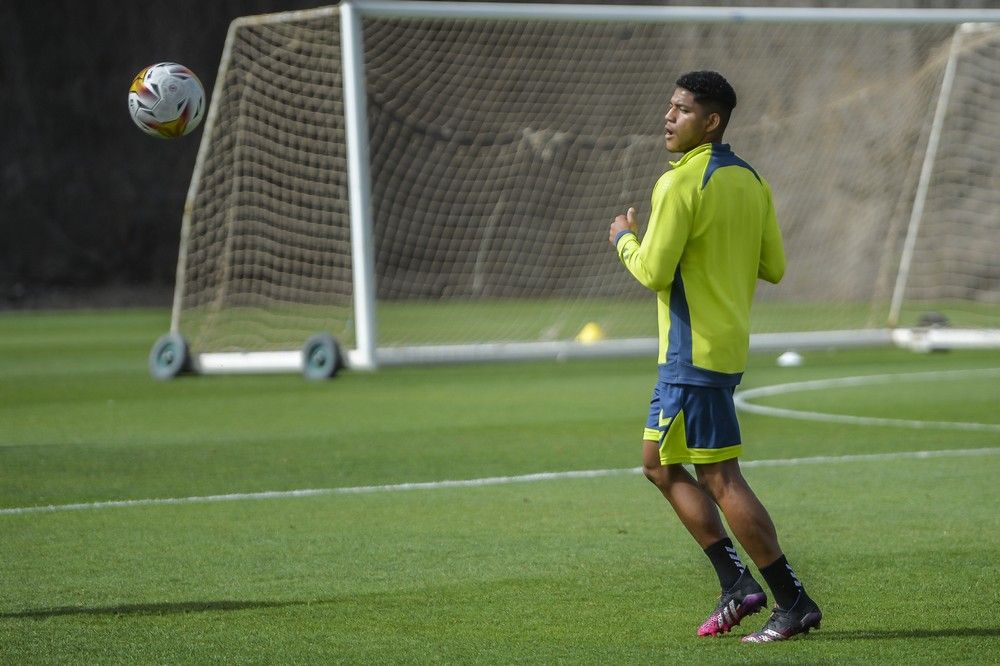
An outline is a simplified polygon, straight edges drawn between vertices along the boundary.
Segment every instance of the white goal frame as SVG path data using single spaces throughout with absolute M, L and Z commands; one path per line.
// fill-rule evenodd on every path
M 429 362 L 452 362 L 584 357 L 610 357 L 655 354 L 657 343 L 654 338 L 581 341 L 522 342 L 380 348 L 378 344 L 368 128 L 362 19 L 366 17 L 627 23 L 636 21 L 653 22 L 843 24 L 953 24 L 957 28 L 928 142 L 893 295 L 889 324 L 884 329 L 760 334 L 751 335 L 751 350 L 776 350 L 899 344 L 917 349 L 949 347 L 952 334 L 939 329 L 932 338 L 906 329 L 894 329 L 917 233 L 944 112 L 943 105 L 955 66 L 953 62 L 964 24 L 1000 24 L 1000 9 L 910 9 L 752 8 L 665 6 L 625 6 L 435 2 L 395 0 L 346 0 L 338 6 L 236 19 L 229 31 L 185 207 L 170 333 L 181 335 L 179 323 L 183 296 L 186 242 L 193 202 L 217 118 L 215 100 L 221 98 L 222 75 L 229 62 L 236 28 L 340 12 L 341 39 L 353 280 L 355 347 L 344 351 L 344 362 L 352 369 L 372 370 L 380 366 Z M 305 363 L 302 351 L 199 353 L 191 357 L 191 369 L 200 373 L 302 372 Z M 958 346 L 969 344 L 1000 346 L 1000 331 L 954 331 Z

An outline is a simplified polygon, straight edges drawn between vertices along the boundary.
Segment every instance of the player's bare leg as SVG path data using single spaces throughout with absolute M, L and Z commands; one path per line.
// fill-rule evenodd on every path
M 747 552 L 758 568 L 763 568 L 774 562 L 782 556 L 774 524 L 767 511 L 742 475 L 737 458 L 721 462 L 695 466 L 699 483 L 712 498 L 725 516 L 727 522 L 734 535 Z
M 713 611 L 697 630 L 698 636 L 718 636 L 729 631 L 748 615 L 758 612 L 766 603 L 766 595 L 742 564 L 725 531 L 717 506 L 702 486 L 679 464 L 662 466 L 660 460 L 658 443 L 651 440 L 643 440 L 643 466 L 646 477 L 653 482 L 671 505 L 681 521 L 712 561 L 722 585 L 722 592 Z
M 772 591 L 777 604 L 763 629 L 743 637 L 742 641 L 753 643 L 780 641 L 819 627 L 822 616 L 820 609 L 808 595 L 781 551 L 773 522 L 765 508 L 742 475 L 737 458 L 721 462 L 696 466 L 696 472 L 700 483 L 721 509 L 731 530 L 760 570 Z
M 643 468 L 646 478 L 656 485 L 662 494 L 671 505 L 684 526 L 703 549 L 727 536 L 717 508 L 712 499 L 694 477 L 680 464 L 661 466 L 658 442 L 650 440 L 643 440 Z

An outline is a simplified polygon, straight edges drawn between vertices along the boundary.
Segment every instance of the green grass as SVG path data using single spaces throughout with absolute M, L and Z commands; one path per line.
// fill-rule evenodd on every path
M 638 286 L 632 296 L 619 298 L 546 298 L 448 299 L 379 301 L 376 312 L 380 341 L 387 346 L 485 342 L 572 340 L 588 322 L 598 323 L 609 338 L 656 337 L 656 314 L 650 294 Z M 185 311 L 180 324 L 197 350 L 226 351 L 245 349 L 295 349 L 318 330 L 326 330 L 348 346 L 354 343 L 352 312 L 342 307 L 276 306 L 269 302 L 266 308 L 226 306 L 218 311 L 214 306 Z M 753 306 L 753 333 L 874 328 L 885 327 L 889 309 L 888 303 L 846 302 L 817 303 L 762 300 Z M 903 326 L 915 326 L 923 314 L 933 311 L 944 315 L 956 326 L 996 326 L 1000 318 L 1000 305 L 962 301 L 909 302 L 899 315 Z
M 996 509 L 1000 455 L 971 456 L 747 468 L 746 475 L 769 507 L 792 563 L 826 613 L 822 631 L 779 646 L 743 646 L 733 637 L 701 641 L 692 635 L 718 594 L 708 563 L 648 482 L 634 474 L 494 486 L 0 515 L 0 663 L 671 663 L 996 663 L 1000 522 Z M 375 374 L 345 373 L 329 383 L 311 383 L 294 376 L 184 378 L 163 384 L 149 379 L 144 364 L 151 342 L 168 326 L 166 312 L 0 314 L 0 508 L 117 500 L 392 484 L 570 470 L 634 468 L 653 372 L 649 359 L 386 369 Z M 742 416 L 747 460 L 998 447 L 998 433 L 855 426 Z M 787 394 L 758 401 L 789 408 L 881 417 L 997 423 L 998 379 L 968 378 Z M 805 366 L 781 370 L 770 355 L 753 355 L 744 388 L 830 377 L 1000 367 L 996 351 L 919 355 L 896 350 L 807 353 Z M 756 615 L 744 624 L 755 629 L 764 619 Z
M 994 425 L 1000 435 L 1000 369 L 991 373 L 977 373 L 971 367 L 972 373 L 938 376 L 919 373 L 908 374 L 865 385 L 849 386 L 831 386 L 818 391 L 809 390 L 755 399 L 754 404 L 773 405 L 788 409 L 874 418 L 906 419 L 919 421 L 968 422 Z

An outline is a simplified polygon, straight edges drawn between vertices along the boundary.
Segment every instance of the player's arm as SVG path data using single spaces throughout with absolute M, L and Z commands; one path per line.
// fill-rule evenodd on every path
M 688 236 L 692 217 L 688 208 L 676 195 L 671 197 L 664 187 L 654 198 L 649 224 L 641 243 L 637 237 L 635 221 L 635 210 L 630 208 L 627 216 L 618 216 L 612 225 L 609 239 L 615 247 L 622 262 L 634 277 L 647 288 L 656 291 L 665 290 L 672 282 L 678 262 Z
M 777 223 L 769 186 L 765 183 L 768 200 L 768 212 L 764 221 L 758 272 L 758 277 L 769 282 L 776 284 L 782 279 L 786 266 L 786 261 L 780 229 Z

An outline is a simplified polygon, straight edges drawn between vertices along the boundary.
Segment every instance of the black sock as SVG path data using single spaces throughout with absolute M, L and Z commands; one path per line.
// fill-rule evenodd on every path
M 723 591 L 730 589 L 738 580 L 744 571 L 745 566 L 740 559 L 730 538 L 726 537 L 704 549 L 704 551 L 711 561 L 719 578 Z
M 773 593 L 777 605 L 786 610 L 794 606 L 800 596 L 805 594 L 804 588 L 788 563 L 786 558 L 783 554 L 778 560 L 760 570 L 762 575 Z

